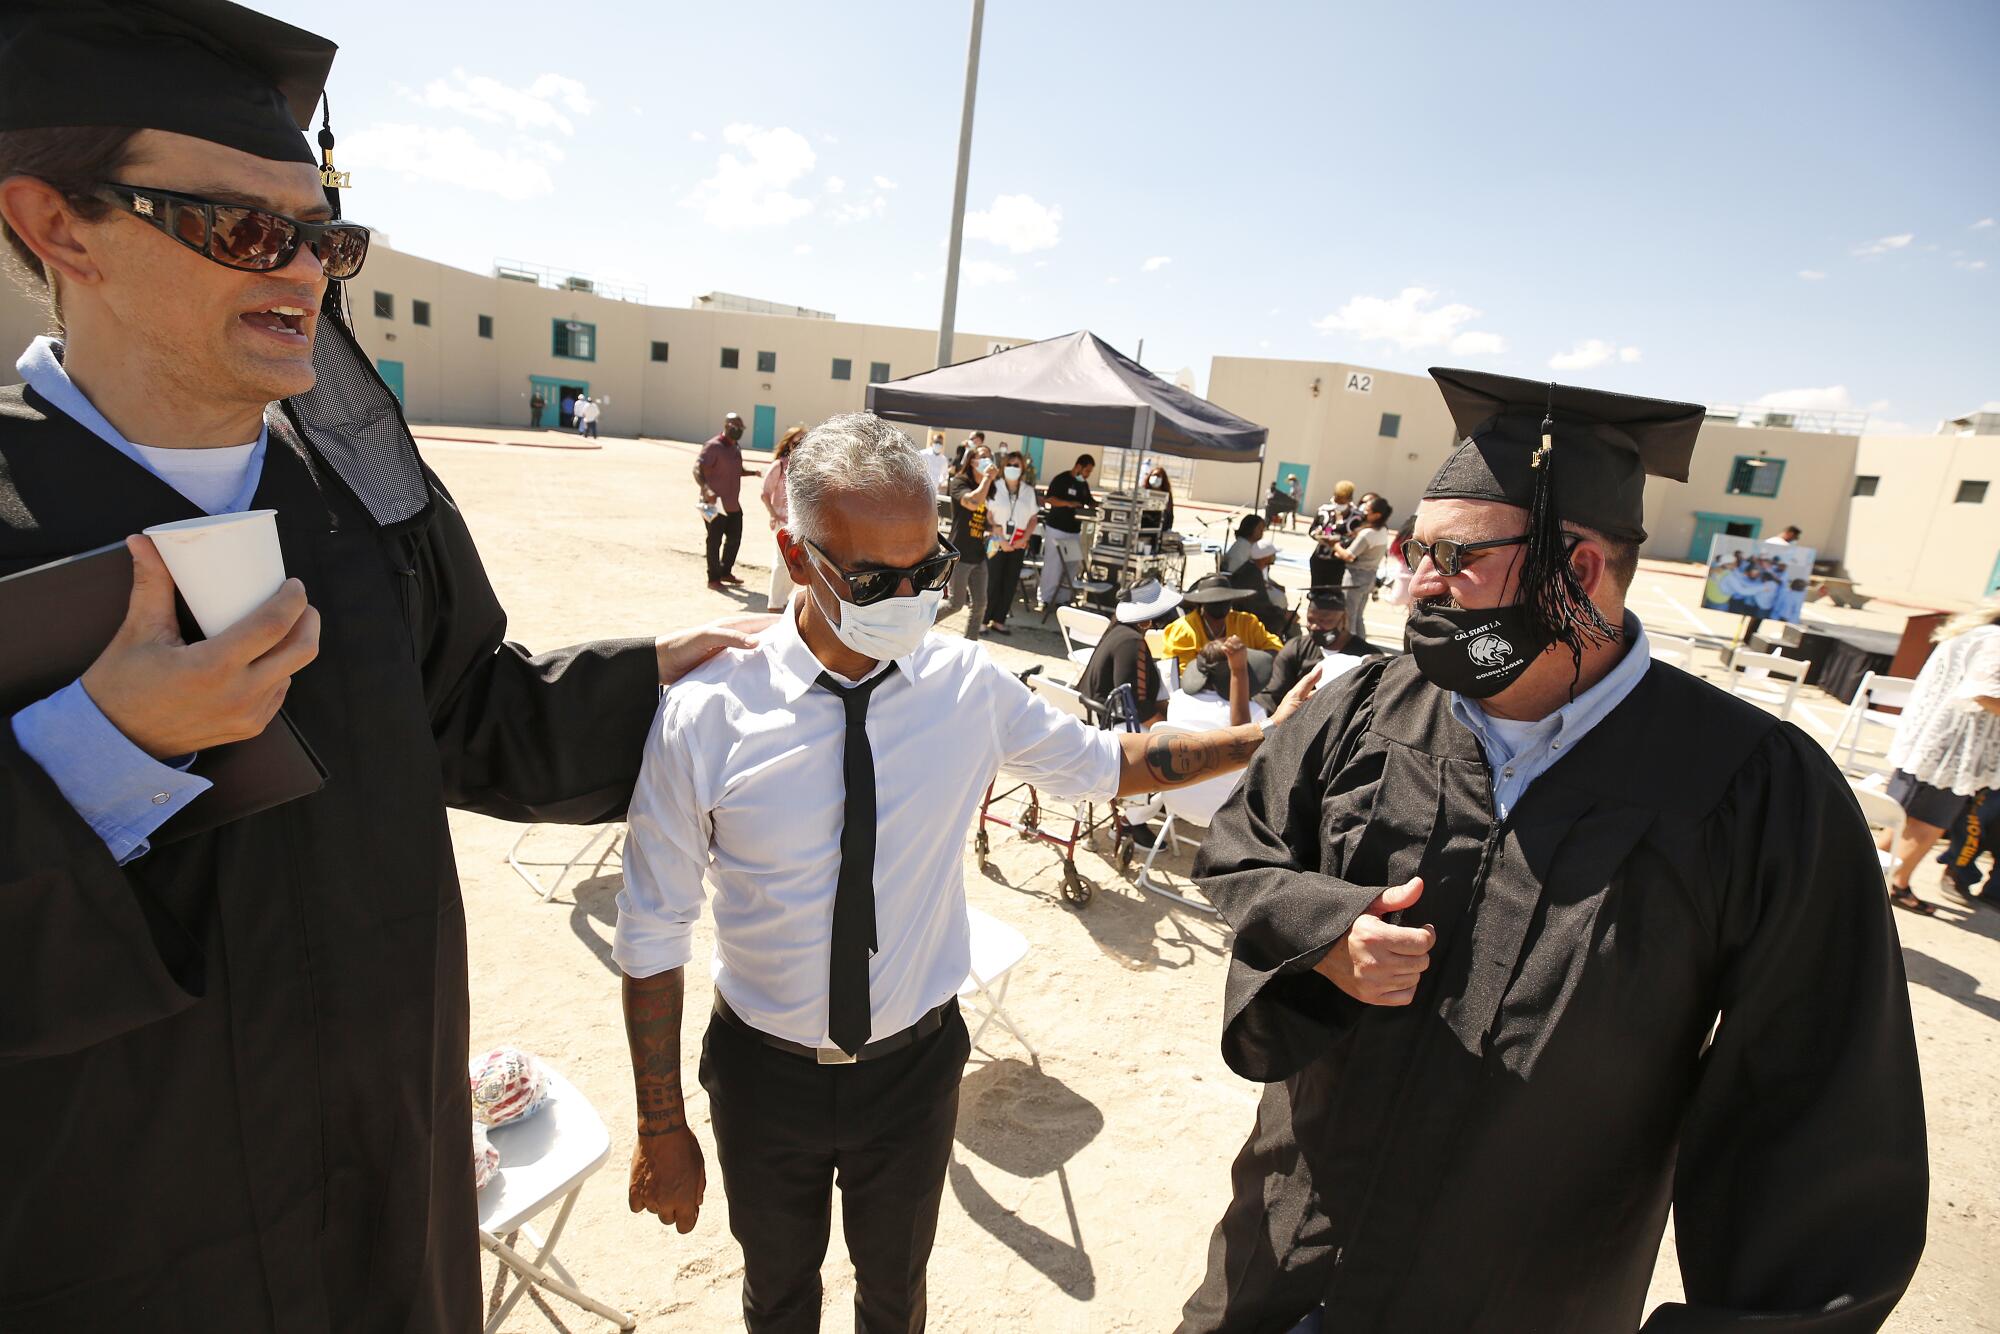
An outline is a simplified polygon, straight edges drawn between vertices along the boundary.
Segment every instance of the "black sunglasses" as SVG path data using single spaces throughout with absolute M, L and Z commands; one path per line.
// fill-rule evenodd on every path
M 345 280 L 359 273 L 371 240 L 368 227 L 349 222 L 309 222 L 250 206 L 164 190 L 107 182 L 99 184 L 97 196 L 148 223 L 179 243 L 222 266 L 240 271 L 270 272 L 289 266 L 302 246 L 310 246 L 328 279 Z
M 821 560 L 844 580 L 851 594 L 850 601 L 857 606 L 873 605 L 896 595 L 904 580 L 909 580 L 915 593 L 945 589 L 960 554 L 943 535 L 938 538 L 940 551 L 919 564 L 904 568 L 875 568 L 853 571 L 842 568 L 818 546 L 809 540 L 801 539 L 801 545 Z
M 1447 539 L 1427 544 L 1412 537 L 1404 540 L 1398 551 L 1406 567 L 1414 572 L 1422 559 L 1428 555 L 1440 573 L 1448 577 L 1459 575 L 1467 563 L 1468 554 L 1495 548 L 1524 544 L 1529 540 L 1525 534 L 1512 537 L 1468 543 Z

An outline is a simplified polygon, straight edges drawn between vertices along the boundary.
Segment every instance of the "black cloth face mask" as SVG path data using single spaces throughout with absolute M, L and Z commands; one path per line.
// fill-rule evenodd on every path
M 1552 637 L 1537 621 L 1529 607 L 1519 604 L 1482 609 L 1413 609 L 1406 630 L 1408 646 L 1421 675 L 1435 685 L 1474 699 L 1488 698 L 1511 685 L 1552 642 Z

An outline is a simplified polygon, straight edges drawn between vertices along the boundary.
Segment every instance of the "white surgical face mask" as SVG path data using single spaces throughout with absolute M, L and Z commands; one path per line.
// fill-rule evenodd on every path
M 983 473 L 989 473 L 993 471 L 995 466 L 992 458 L 982 458 L 978 460 L 979 469 Z
M 836 595 L 840 613 L 837 622 L 819 601 L 818 589 L 809 586 L 809 591 L 840 641 L 853 652 L 878 661 L 891 661 L 902 658 L 919 647 L 934 624 L 944 591 L 940 590 L 921 591 L 909 597 L 892 597 L 867 606 L 857 606 Z
M 1020 480 L 1022 473 L 1021 467 L 1017 466 L 1008 466 L 1003 471 L 1003 476 L 1006 481 L 1013 482 Z

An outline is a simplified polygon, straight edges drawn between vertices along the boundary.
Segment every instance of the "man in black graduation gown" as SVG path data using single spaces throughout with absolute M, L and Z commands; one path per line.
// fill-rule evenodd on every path
M 1687 1300 L 1654 1312 L 1648 1334 L 1740 1330 L 1848 1333 L 1879 1328 L 1907 1285 L 1924 1243 L 1927 1179 L 1922 1095 L 1901 960 L 1867 829 L 1840 773 L 1805 734 L 1647 655 L 1642 627 L 1622 606 L 1637 560 L 1645 473 L 1684 480 L 1702 409 L 1476 373 L 1434 370 L 1462 439 L 1428 487 L 1406 558 L 1415 571 L 1409 655 L 1372 661 L 1330 683 L 1260 754 L 1205 841 L 1196 875 L 1236 933 L 1224 1001 L 1223 1055 L 1238 1074 L 1268 1083 L 1200 1284 L 1184 1309 L 1183 1331 L 1285 1331 L 1311 1316 L 1330 1334 L 1610 1334 L 1637 1329 L 1670 1205 Z
M 29 384 L 0 388 L 0 575 L 120 541 L 150 525 L 197 516 L 194 455 L 237 468 L 251 493 L 219 509 L 274 508 L 289 583 L 238 628 L 206 644 L 180 644 L 167 574 L 148 542 L 132 543 L 137 580 L 124 630 L 75 687 L 43 701 L 5 701 L 0 718 L 0 1330 L 14 1331 L 462 1331 L 479 1326 L 478 1255 L 470 1158 L 466 939 L 446 806 L 520 820 L 594 822 L 619 818 L 632 791 L 659 685 L 730 634 L 602 642 L 535 657 L 513 644 L 460 512 L 417 456 L 398 408 L 321 295 L 365 255 L 365 233 L 326 228 L 331 203 L 302 134 L 334 54 L 331 43 L 220 0 L 32 4 L 0 2 L 0 212 L 9 245 L 59 299 L 65 338 L 39 341 L 21 360 Z M 262 730 L 280 702 L 329 775 L 319 792 L 183 839 L 144 812 L 179 807 L 185 757 Z

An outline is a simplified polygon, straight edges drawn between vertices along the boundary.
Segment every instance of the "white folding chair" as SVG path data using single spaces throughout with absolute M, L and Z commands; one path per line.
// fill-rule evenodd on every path
M 1059 711 L 1086 722 L 1095 722 L 1088 706 L 1079 692 L 1073 687 L 1051 679 L 1045 675 L 1037 675 L 1029 678 L 1029 689 L 1047 701 Z
M 1690 673 L 1696 673 L 1695 656 L 1697 645 L 1693 639 L 1681 636 L 1655 632 L 1649 629 L 1646 633 L 1651 657 L 1656 660 L 1665 661 L 1677 666 Z
M 970 1038 L 974 1049 L 991 1023 L 998 1022 L 1028 1051 L 1030 1058 L 1038 1062 L 1039 1054 L 1004 1008 L 1012 969 L 1024 958 L 1030 946 L 1018 930 L 968 905 L 971 966 L 968 976 L 958 989 L 959 998 L 980 1022 Z
M 1087 666 L 1097 645 L 1112 624 L 1111 618 L 1102 614 L 1064 604 L 1056 607 L 1056 619 L 1064 640 L 1066 653 L 1071 663 L 1080 668 Z
M 1850 786 L 1870 827 L 1888 830 L 1892 850 L 1896 836 L 1901 832 L 1906 817 L 1902 807 L 1881 788 L 1870 782 L 1862 782 L 1849 778 Z M 1892 869 L 1896 859 L 1893 851 L 1878 849 L 1878 858 L 1885 877 Z
M 1843 718 L 1840 730 L 1830 748 L 1837 756 L 1844 741 L 1848 751 L 1842 763 L 1845 769 L 1855 768 L 1857 751 L 1866 727 L 1871 724 L 1895 730 L 1901 715 L 1886 710 L 1907 707 L 1916 683 L 1915 679 L 1891 676 L 1870 671 L 1865 674 Z
M 1164 847 L 1199 846 L 1199 838 L 1188 838 L 1183 831 L 1190 829 L 1204 832 L 1240 779 L 1240 774 L 1230 774 L 1204 780 L 1187 787 L 1167 790 L 1157 794 L 1165 809 L 1165 819 L 1161 830 L 1148 853 L 1136 883 L 1142 889 L 1204 913 L 1220 915 L 1212 905 L 1179 893 L 1151 875 L 1155 861 Z M 1153 736 L 1190 735 L 1204 730 L 1184 724 L 1163 721 L 1153 726 Z
M 523 828 L 507 854 L 507 863 L 537 894 L 541 902 L 550 902 L 568 873 L 589 860 L 590 856 L 602 846 L 604 850 L 595 863 L 600 871 L 610 858 L 621 855 L 619 843 L 627 829 L 622 822 L 599 825 L 584 844 L 565 863 L 526 861 L 521 856 L 521 850 L 529 838 L 539 830 L 550 827 L 542 824 L 532 824 Z M 530 867 L 560 867 L 553 880 L 545 886 Z
M 1810 664 L 1803 660 L 1787 658 L 1775 653 L 1758 653 L 1739 647 L 1730 656 L 1727 668 L 1729 693 L 1780 705 L 1777 716 L 1781 719 L 1788 719 Z M 1743 684 L 1752 673 L 1759 673 L 1778 678 L 1786 683 L 1782 693 L 1764 689 L 1746 691 Z
M 485 1334 L 494 1334 L 529 1287 L 540 1287 L 629 1331 L 637 1326 L 634 1316 L 582 1292 L 554 1252 L 585 1181 L 607 1160 L 610 1144 L 607 1130 L 588 1100 L 562 1077 L 551 1070 L 545 1103 L 531 1116 L 489 1131 L 489 1140 L 500 1156 L 499 1166 L 477 1197 L 480 1242 L 517 1281 L 484 1326 Z M 529 1222 L 559 1202 L 559 1210 L 545 1237 L 538 1233 Z M 517 1235 L 524 1235 L 536 1251 L 532 1259 L 515 1246 Z

